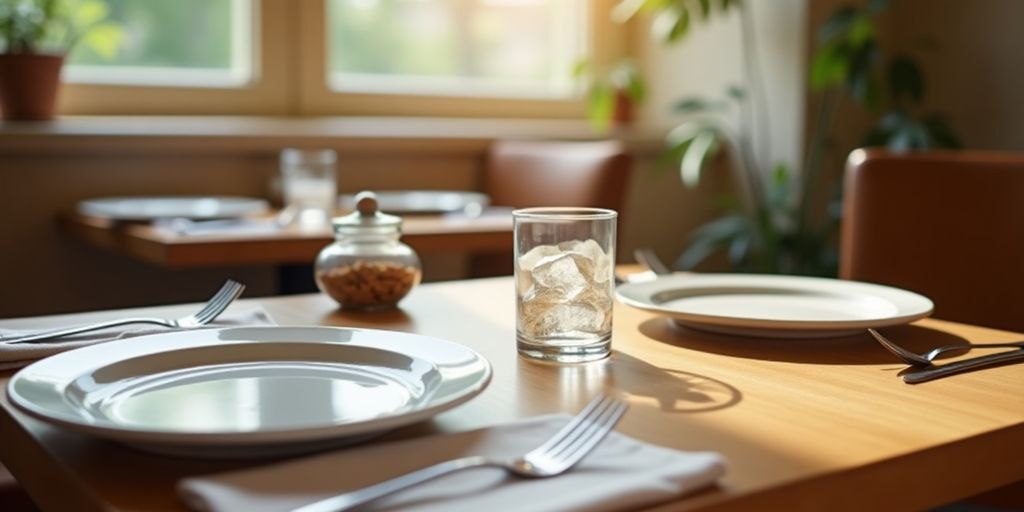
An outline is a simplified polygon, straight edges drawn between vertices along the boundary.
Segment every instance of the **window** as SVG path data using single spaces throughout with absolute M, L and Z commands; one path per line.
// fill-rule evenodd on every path
M 565 98 L 573 94 L 572 65 L 585 55 L 586 29 L 585 0 L 328 0 L 329 70 L 328 80 L 332 90 L 366 92 L 409 92 L 427 94 Z
M 70 56 L 65 78 L 71 82 L 153 85 L 229 87 L 246 84 L 252 77 L 252 12 L 250 0 L 181 0 L 156 2 L 151 0 L 105 0 L 109 14 L 108 18 L 120 26 L 123 36 L 117 52 L 112 59 L 105 58 L 86 45 L 77 45 Z
M 107 60 L 86 45 L 78 45 L 68 59 L 60 110 L 66 114 L 194 114 L 462 116 L 583 118 L 582 90 L 571 76 L 574 65 L 581 58 L 607 62 L 624 52 L 624 36 L 607 17 L 613 0 L 102 0 L 125 36 L 115 59 Z

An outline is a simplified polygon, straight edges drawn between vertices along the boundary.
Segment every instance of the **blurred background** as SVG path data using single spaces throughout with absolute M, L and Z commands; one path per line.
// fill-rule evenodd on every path
M 631 261 L 633 248 L 649 247 L 678 267 L 833 275 L 843 166 L 852 148 L 877 145 L 906 152 L 939 148 L 1023 150 L 1024 78 L 1016 52 L 1024 41 L 1015 21 L 1024 19 L 1024 3 L 1013 0 L 742 0 L 96 0 L 25 2 L 11 0 L 0 10 L 0 19 L 16 19 L 22 4 L 53 5 L 53 23 L 34 40 L 36 52 L 65 54 L 55 120 L 43 122 L 5 121 L 0 125 L 0 187 L 4 192 L 0 273 L 8 291 L 0 299 L 0 318 L 202 299 L 227 274 L 248 283 L 252 294 L 274 294 L 279 276 L 272 268 L 257 266 L 166 269 L 94 247 L 63 234 L 56 219 L 83 198 L 121 195 L 204 194 L 265 197 L 279 203 L 278 154 L 285 147 L 331 148 L 338 153 L 338 192 L 399 189 L 480 190 L 488 148 L 498 140 L 621 140 L 634 158 L 620 224 L 619 261 Z M 471 276 L 466 254 L 425 257 L 424 278 L 437 281 Z M 25 37 L 9 22 L 0 37 L 0 53 L 17 53 Z M 750 224 L 751 212 L 763 212 L 769 226 Z M 776 248 L 760 242 L 770 237 L 784 241 Z

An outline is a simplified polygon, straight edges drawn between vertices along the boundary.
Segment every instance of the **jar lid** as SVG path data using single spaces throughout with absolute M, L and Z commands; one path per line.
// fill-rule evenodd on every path
M 400 217 L 380 212 L 378 200 L 376 194 L 371 191 L 362 191 L 356 195 L 355 199 L 356 211 L 348 215 L 332 219 L 332 223 L 335 228 L 340 228 L 353 227 L 357 228 L 364 227 L 400 227 L 402 220 Z

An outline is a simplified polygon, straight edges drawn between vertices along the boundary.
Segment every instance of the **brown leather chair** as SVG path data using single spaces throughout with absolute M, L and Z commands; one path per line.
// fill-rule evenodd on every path
M 546 141 L 498 140 L 491 145 L 486 158 L 482 180 L 482 190 L 490 195 L 492 205 L 516 207 L 555 206 L 582 206 L 614 209 L 620 213 L 618 226 L 622 227 L 622 212 L 633 161 L 622 143 L 615 141 Z M 470 273 L 475 277 L 512 274 L 512 258 L 511 254 L 483 254 L 472 257 Z
M 930 297 L 935 302 L 935 318 L 1024 332 L 1024 154 L 970 151 L 894 154 L 878 150 L 856 150 L 849 158 L 845 180 L 844 220 L 841 237 L 840 278 L 874 282 L 909 289 Z

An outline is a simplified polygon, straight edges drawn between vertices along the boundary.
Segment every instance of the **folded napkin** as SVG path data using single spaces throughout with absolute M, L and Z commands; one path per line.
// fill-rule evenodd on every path
M 708 452 L 681 452 L 648 444 L 612 431 L 608 438 L 569 473 L 547 479 L 524 479 L 509 475 L 501 468 L 476 468 L 454 473 L 383 498 L 363 507 L 372 510 L 456 511 L 521 510 L 534 512 L 551 511 L 608 511 L 630 509 L 659 503 L 711 484 L 725 472 L 722 456 Z M 506 425 L 455 434 L 358 447 L 252 469 L 187 479 L 179 483 L 179 493 L 190 507 L 203 511 L 277 512 L 303 505 L 338 493 L 360 488 L 437 462 L 466 455 L 481 455 L 512 458 L 538 446 L 570 419 L 567 415 L 537 417 Z
M 143 324 L 136 324 L 79 334 L 46 341 L 13 344 L 0 342 L 0 371 L 23 367 L 39 359 L 65 351 L 98 343 L 139 336 L 173 331 L 175 329 Z M 231 326 L 273 325 L 276 324 L 262 308 L 222 314 L 219 319 L 201 328 L 213 328 Z M 15 335 L 28 331 L 13 329 L 0 329 L 0 337 Z

